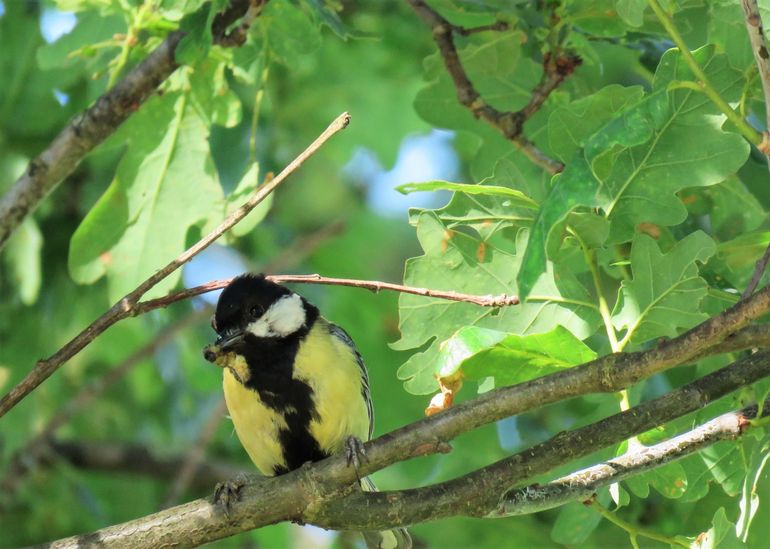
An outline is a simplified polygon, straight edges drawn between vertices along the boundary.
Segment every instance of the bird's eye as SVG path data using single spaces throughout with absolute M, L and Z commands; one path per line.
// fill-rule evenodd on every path
M 256 319 L 260 317 L 261 315 L 261 309 L 255 306 L 250 309 L 250 315 L 252 319 Z

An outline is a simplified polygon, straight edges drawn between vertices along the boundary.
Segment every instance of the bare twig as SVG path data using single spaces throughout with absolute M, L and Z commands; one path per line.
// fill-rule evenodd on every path
M 181 456 L 160 457 L 144 446 L 100 442 L 51 440 L 50 445 L 52 453 L 51 457 L 60 457 L 76 467 L 110 472 L 140 474 L 154 477 L 167 481 L 178 472 L 184 461 Z M 191 484 L 195 489 L 207 492 L 224 479 L 232 478 L 248 471 L 235 465 L 211 459 L 199 465 Z
M 96 337 L 118 321 L 137 314 L 137 305 L 144 294 L 207 247 L 244 217 L 292 174 L 327 141 L 334 135 L 346 127 L 349 122 L 349 114 L 343 113 L 334 120 L 324 132 L 273 179 L 259 187 L 249 200 L 231 214 L 211 232 L 163 268 L 157 271 L 114 305 L 57 352 L 46 360 L 39 361 L 23 380 L 0 400 L 0 417 L 6 413 L 54 372 L 64 363 L 90 343 Z
M 748 427 L 748 421 L 756 416 L 757 406 L 751 406 L 741 410 L 728 413 L 718 417 L 685 433 L 654 445 L 641 448 L 605 462 L 570 474 L 542 485 L 536 484 L 512 490 L 501 499 L 497 512 L 501 516 L 530 514 L 562 505 L 574 501 L 583 501 L 588 499 L 600 489 L 644 472 L 691 455 L 720 441 L 736 439 L 744 433 Z M 763 409 L 765 418 L 770 406 L 770 400 L 766 400 Z
M 740 299 L 745 299 L 751 295 L 756 289 L 770 261 L 770 245 L 768 245 L 762 257 L 757 261 L 751 278 L 746 288 L 742 294 Z
M 193 481 L 197 479 L 201 465 L 205 462 L 205 456 L 206 448 L 213 438 L 227 413 L 227 409 L 224 398 L 220 398 L 209 416 L 195 441 L 183 459 L 179 460 L 178 466 L 173 472 L 174 479 L 160 507 L 165 508 L 171 506 L 182 496 Z M 213 482 L 220 482 L 230 477 L 221 477 Z
M 523 135 L 523 126 L 527 119 L 542 106 L 548 96 L 574 69 L 581 61 L 575 56 L 546 58 L 544 79 L 534 91 L 530 103 L 522 110 L 515 112 L 502 112 L 489 105 L 480 95 L 467 75 L 454 42 L 454 34 L 467 35 L 472 31 L 454 25 L 433 9 L 423 0 L 406 0 L 417 14 L 432 30 L 433 36 L 448 72 L 454 83 L 460 103 L 471 111 L 475 117 L 483 119 L 502 133 L 504 137 L 516 145 L 531 161 L 551 174 L 561 172 L 564 167 L 561 163 L 548 157 Z
M 52 547 L 71 547 L 85 540 L 105 544 L 157 545 L 163 539 L 172 539 L 183 546 L 196 545 L 283 520 L 307 522 L 327 528 L 365 530 L 390 528 L 449 516 L 464 515 L 487 517 L 499 516 L 499 499 L 511 486 L 640 433 L 696 410 L 728 393 L 770 374 L 770 353 L 757 353 L 666 395 L 577 430 L 557 435 L 550 440 L 460 478 L 419 489 L 371 493 L 343 489 L 356 481 L 356 471 L 347 466 L 345 455 L 335 456 L 278 477 L 260 479 L 241 489 L 241 500 L 232 505 L 228 516 L 206 500 L 198 500 L 126 523 L 109 527 L 83 537 L 68 538 L 55 543 Z M 480 398 L 462 405 L 464 412 L 452 414 L 457 408 L 426 418 L 366 444 L 368 460 L 361 464 L 360 474 L 369 474 L 395 462 L 437 450 L 455 435 L 470 429 L 477 422 L 470 417 L 478 413 Z
M 58 430 L 136 366 L 166 344 L 181 331 L 199 322 L 210 315 L 210 310 L 204 309 L 185 316 L 178 321 L 165 327 L 154 339 L 139 349 L 104 376 L 85 386 L 31 439 L 12 455 L 0 485 L 4 493 L 13 493 L 28 471 L 34 468 L 40 458 L 47 452 L 50 441 Z
M 0 201 L 0 250 L 19 225 L 58 184 L 75 170 L 86 154 L 112 134 L 119 126 L 137 110 L 178 67 L 174 55 L 176 48 L 186 33 L 181 31 L 169 33 L 166 39 L 121 81 L 96 101 L 94 105 L 77 117 L 61 131 L 46 149 L 30 162 L 26 170 Z M 257 12 L 268 0 L 231 0 L 229 8 L 214 18 L 213 32 L 216 43 L 226 39 L 225 31 L 228 26 L 256 8 Z
M 503 21 L 498 21 L 491 24 L 474 27 L 455 27 L 455 32 L 463 36 L 469 36 L 473 34 L 490 31 L 504 31 L 509 29 L 508 23 Z

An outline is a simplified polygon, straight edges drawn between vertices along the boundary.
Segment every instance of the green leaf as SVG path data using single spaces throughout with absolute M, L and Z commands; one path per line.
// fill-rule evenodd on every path
M 751 277 L 757 260 L 761 257 L 764 251 L 770 243 L 770 232 L 761 230 L 741 235 L 729 241 L 720 243 L 717 248 L 717 252 L 714 258 L 709 262 L 708 267 L 718 273 L 722 278 L 726 279 L 732 288 L 743 288 Z
M 641 27 L 644 22 L 644 12 L 647 6 L 647 0 L 617 0 L 617 13 L 627 24 L 633 27 Z
M 661 253 L 655 241 L 645 234 L 637 234 L 632 244 L 631 255 L 632 281 L 623 281 L 612 317 L 613 324 L 617 330 L 627 330 L 620 345 L 630 342 L 637 344 L 662 336 L 675 337 L 681 329 L 688 328 L 706 319 L 707 315 L 699 310 L 700 300 L 707 294 L 708 284 L 699 276 L 696 261 L 703 263 L 716 252 L 716 248 L 712 240 L 704 232 L 698 231 L 682 239 L 666 254 Z
M 599 207 L 610 220 L 610 243 L 629 241 L 639 223 L 675 226 L 686 218 L 687 211 L 675 193 L 683 187 L 706 186 L 718 183 L 733 173 L 744 163 L 750 148 L 740 136 L 721 130 L 724 118 L 703 94 L 684 89 L 666 91 L 670 81 L 693 78 L 676 51 L 665 53 L 656 74 L 653 93 L 636 105 L 622 112 L 589 139 L 582 154 L 577 154 L 561 175 L 554 180 L 554 186 L 533 226 L 533 231 L 518 279 L 521 294 L 524 299 L 545 267 L 547 240 L 558 235 L 551 234 L 569 212 L 580 206 Z M 693 53 L 723 97 L 732 98 L 739 93 L 742 80 L 741 74 L 730 68 L 724 55 L 715 55 L 713 47 L 705 47 Z
M 187 94 L 166 94 L 161 98 L 148 102 L 121 130 L 121 136 L 130 136 L 129 146 L 118 167 L 114 180 L 74 233 L 70 246 L 69 265 L 71 275 L 78 283 L 92 283 L 104 275 L 108 274 L 110 299 L 115 300 L 128 292 L 144 279 L 184 250 L 187 233 L 190 227 L 213 223 L 221 219 L 224 201 L 208 147 L 208 131 L 202 120 L 190 106 Z M 153 289 L 152 295 L 161 295 L 175 285 L 180 275 L 178 270 Z
M 486 378 L 493 378 L 495 387 L 511 385 L 590 361 L 597 355 L 569 331 L 559 326 L 546 333 L 521 336 L 473 326 L 468 326 L 460 329 L 457 333 L 440 345 L 437 374 L 441 377 L 450 377 L 462 371 L 464 378 L 480 381 Z
M 467 45 L 459 49 L 460 57 L 470 79 L 481 96 L 498 110 L 515 111 L 525 106 L 530 99 L 530 91 L 538 82 L 542 73 L 542 67 L 522 53 L 522 45 L 526 40 L 526 36 L 518 30 L 509 32 L 490 33 L 483 37 L 472 37 Z M 456 90 L 438 55 L 434 54 L 425 60 L 426 70 L 432 81 L 417 94 L 414 104 L 416 112 L 426 121 L 442 128 L 475 130 L 481 128 L 494 134 L 497 130 L 487 128 L 485 122 L 475 119 L 470 111 L 458 102 Z
M 720 507 L 716 512 L 712 520 L 712 527 L 706 532 L 697 538 L 691 547 L 699 549 L 736 549 L 746 547 L 746 545 L 737 539 L 735 532 L 735 525 L 729 521 L 726 515 L 724 507 Z
M 534 209 L 538 209 L 538 204 L 532 200 L 520 191 L 505 187 L 489 185 L 454 183 L 445 181 L 431 181 L 427 182 L 405 183 L 394 188 L 404 195 L 414 192 L 435 191 L 444 190 L 474 195 L 504 196 L 513 199 L 513 201 L 509 200 L 503 207 L 519 206 Z
M 601 522 L 602 516 L 588 505 L 578 502 L 566 504 L 561 508 L 552 528 L 550 536 L 553 541 L 570 546 L 580 544 L 585 541 Z M 610 500 L 607 489 L 602 489 L 597 497 L 599 502 L 603 505 L 607 505 Z
M 43 244 L 43 237 L 37 224 L 32 217 L 28 217 L 21 224 L 9 240 L 4 254 L 5 260 L 9 267 L 11 280 L 18 290 L 21 301 L 26 305 L 33 305 L 37 299 L 42 281 L 41 262 L 41 252 Z
M 588 96 L 576 100 L 567 105 L 555 108 L 548 120 L 548 136 L 551 150 L 556 157 L 564 162 L 568 162 L 585 144 L 587 140 L 619 112 L 637 103 L 642 99 L 644 92 L 642 86 L 624 87 L 614 83 Z
M 435 377 L 440 343 L 465 326 L 478 326 L 520 335 L 548 332 L 560 325 L 582 340 L 592 334 L 598 325 L 599 316 L 586 290 L 565 267 L 549 265 L 549 270 L 539 283 L 530 303 L 498 310 L 471 304 L 403 294 L 399 296 L 399 306 L 401 339 L 392 346 L 400 350 L 413 349 L 432 342 L 427 349 L 412 356 L 399 370 L 399 378 L 407 380 L 406 389 L 419 395 L 437 390 Z M 481 295 L 516 294 L 515 275 L 519 265 L 519 257 L 494 244 L 446 227 L 434 212 L 424 211 L 417 219 L 417 235 L 425 255 L 407 260 L 404 281 L 409 285 L 456 291 Z M 524 247 L 526 234 L 523 234 L 515 248 Z M 553 272 L 558 269 L 558 278 Z
M 304 12 L 288 2 L 270 2 L 263 11 L 259 19 L 260 23 L 266 30 L 269 47 L 278 60 L 288 65 L 298 62 L 300 58 L 313 52 L 321 46 L 321 36 L 319 26 L 312 21 Z
M 770 438 L 765 438 L 764 440 L 750 444 L 753 446 L 743 484 L 739 503 L 740 513 L 736 526 L 738 537 L 745 543 L 748 539 L 752 522 L 759 508 L 761 501 L 760 493 L 757 488 L 770 456 Z

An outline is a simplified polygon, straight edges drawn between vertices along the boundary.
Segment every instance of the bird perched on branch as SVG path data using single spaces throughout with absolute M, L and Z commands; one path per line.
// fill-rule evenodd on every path
M 366 367 L 352 340 L 344 330 L 322 318 L 318 309 L 298 294 L 259 275 L 247 274 L 236 278 L 226 287 L 219 298 L 212 325 L 218 336 L 217 341 L 203 350 L 205 359 L 223 368 L 223 386 L 226 403 L 240 441 L 253 462 L 265 476 L 279 475 L 297 468 L 307 462 L 320 460 L 337 453 L 346 452 L 349 461 L 357 465 L 363 440 L 370 440 L 373 428 L 373 413 Z M 406 549 L 412 546 L 407 530 L 400 528 L 388 531 L 363 533 L 369 547 Z M 370 491 L 376 490 L 369 478 L 361 479 L 362 489 Z

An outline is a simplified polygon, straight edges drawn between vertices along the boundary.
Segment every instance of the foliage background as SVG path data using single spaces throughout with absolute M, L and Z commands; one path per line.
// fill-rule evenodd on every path
M 120 130 L 85 161 L 24 225 L 0 257 L 0 388 L 6 392 L 39 358 L 49 356 L 118 298 L 217 223 L 257 181 L 248 165 L 257 159 L 261 174 L 279 170 L 338 113 L 349 110 L 354 122 L 276 194 L 272 203 L 226 241 L 250 269 L 258 270 L 332 224 L 345 227 L 309 251 L 293 254 L 279 271 L 395 281 L 472 293 L 515 293 L 528 283 L 534 303 L 492 315 L 464 303 L 419 312 L 418 299 L 396 295 L 310 285 L 299 290 L 352 334 L 369 366 L 379 434 L 420 418 L 439 371 L 445 376 L 461 368 L 485 390 L 547 372 L 539 364 L 512 373 L 502 358 L 487 355 L 503 335 L 553 334 L 544 344 L 565 350 L 561 368 L 612 350 L 598 310 L 599 295 L 609 300 L 613 325 L 626 349 L 641 349 L 659 337 L 671 337 L 733 303 L 770 238 L 766 228 L 770 194 L 763 157 L 742 139 L 704 96 L 671 83 L 691 76 L 645 2 L 618 0 L 544 2 L 440 0 L 430 3 L 456 24 L 469 27 L 504 20 L 508 31 L 479 33 L 462 41 L 462 58 L 478 91 L 499 109 L 514 111 L 526 105 L 542 74 L 542 53 L 555 44 L 581 55 L 582 64 L 525 125 L 525 134 L 547 153 L 568 166 L 558 180 L 574 200 L 547 198 L 554 182 L 500 134 L 461 106 L 427 28 L 403 2 L 337 2 L 272 0 L 254 24 L 247 43 L 239 49 L 212 48 L 202 29 L 219 3 L 200 0 L 4 0 L 0 22 L 0 192 L 4 191 L 66 122 L 107 89 L 175 27 L 192 30 L 177 57 L 186 64 Z M 213 335 L 206 321 L 177 335 L 56 433 L 61 440 L 138 443 L 163 456 L 185 455 L 219 400 L 220 373 L 201 360 L 200 349 Z M 13 494 L 3 493 L 0 545 L 13 547 L 92 530 L 157 510 L 168 490 L 169 480 L 80 469 L 53 456 L 45 467 L 35 463 Z M 623 485 L 620 498 L 625 519 L 667 535 L 698 535 L 723 518 L 735 522 L 755 496 L 761 501 L 769 489 L 762 473 L 766 439 L 723 444 Z M 446 206 L 385 216 L 370 186 L 372 175 L 351 170 L 349 160 L 364 146 L 386 171 L 395 164 L 404 139 L 435 127 L 452 130 L 463 182 L 502 186 L 524 193 L 536 206 L 488 194 L 456 193 Z M 466 434 L 454 442 L 452 454 L 416 459 L 390 468 L 375 477 L 383 488 L 414 487 L 471 471 L 559 431 L 585 424 L 618 411 L 617 398 L 607 395 L 572 400 Z M 202 302 L 175 305 L 114 326 L 0 421 L 3 465 L 77 393 Z M 433 547 L 561 546 L 601 547 L 626 544 L 628 536 L 590 509 L 574 504 L 535 515 L 489 521 L 456 518 L 412 527 L 415 538 Z M 740 8 L 734 2 L 689 0 L 670 4 L 676 23 L 717 89 L 760 127 L 763 105 Z M 655 377 L 631 392 L 632 402 L 648 399 L 729 362 L 729 357 L 717 357 Z M 282 547 L 306 543 L 293 525 L 281 524 L 218 543 L 222 546 Z M 226 420 L 208 447 L 207 458 L 251 466 Z M 50 44 L 43 39 L 40 19 L 59 10 L 76 14 L 76 27 Z M 768 506 L 756 503 L 746 542 L 754 546 L 767 537 Z M 524 253 L 529 228 L 548 258 L 546 277 Z M 603 177 L 601 191 L 571 192 L 589 168 Z M 750 391 L 716 404 L 699 416 L 703 419 L 752 399 Z M 469 346 L 470 360 L 458 362 L 446 340 Z M 198 262 L 197 275 L 214 273 L 219 255 Z M 605 289 L 592 287 L 588 256 L 597 265 Z M 660 430 L 671 434 L 699 418 L 688 418 Z M 627 201 L 619 187 L 625 180 L 637 194 Z M 471 398 L 476 385 L 470 381 L 459 398 Z M 154 296 L 181 283 L 173 277 Z M 342 543 L 313 533 L 315 542 Z M 204 494 L 189 490 L 182 501 Z M 552 11 L 561 22 L 548 27 Z M 568 335 L 550 332 L 560 324 Z

